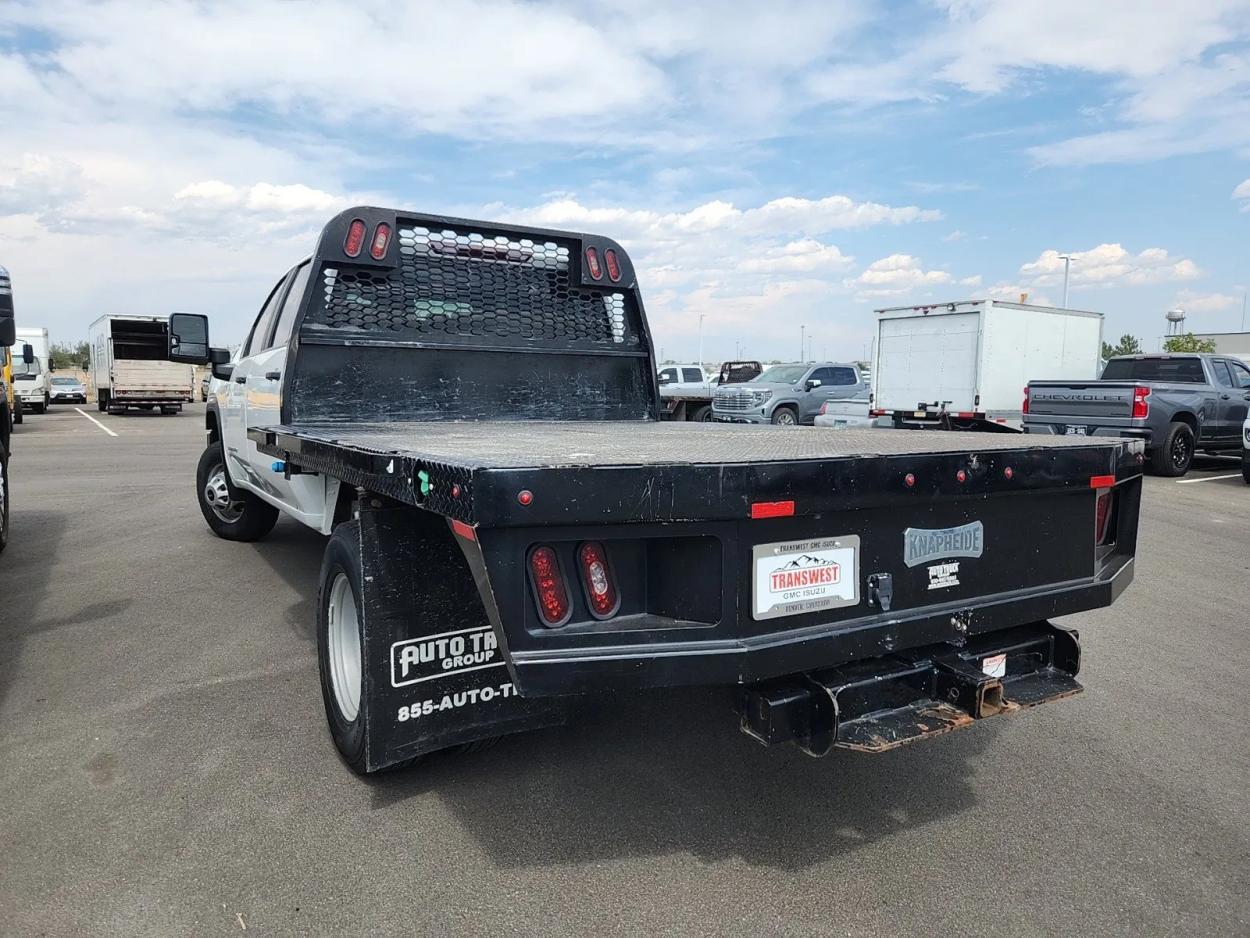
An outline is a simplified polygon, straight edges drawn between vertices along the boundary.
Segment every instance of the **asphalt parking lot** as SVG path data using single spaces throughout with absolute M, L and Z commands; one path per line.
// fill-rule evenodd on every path
M 0 561 L 0 933 L 25 935 L 298 933 L 525 934 L 1247 934 L 1250 930 L 1250 495 L 1232 462 L 1205 460 L 1186 483 L 1147 478 L 1136 582 L 1115 606 L 1068 621 L 1084 634 L 1086 694 L 887 755 L 810 759 L 791 749 L 766 750 L 739 734 L 721 694 L 702 690 L 591 701 L 569 727 L 508 739 L 487 752 L 434 759 L 416 769 L 360 780 L 339 762 L 323 723 L 315 655 L 313 598 L 323 539 L 285 518 L 264 545 L 237 545 L 213 538 L 196 509 L 192 478 L 202 443 L 202 404 L 177 417 L 92 415 L 115 436 L 66 405 L 27 420 L 14 434 L 12 542 Z

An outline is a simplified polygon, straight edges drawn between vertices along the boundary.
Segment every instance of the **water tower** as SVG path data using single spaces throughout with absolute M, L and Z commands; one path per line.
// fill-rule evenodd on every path
M 1185 311 L 1180 308 L 1176 308 L 1169 310 L 1166 314 L 1166 318 L 1168 325 L 1168 336 L 1181 335 L 1184 331 L 1184 324 L 1186 316 Z

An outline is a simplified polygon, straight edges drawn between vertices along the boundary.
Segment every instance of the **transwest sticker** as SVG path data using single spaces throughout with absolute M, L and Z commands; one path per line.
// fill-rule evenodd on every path
M 753 619 L 758 620 L 780 617 L 858 604 L 858 565 L 859 539 L 856 535 L 838 538 L 787 542 L 758 545 L 753 548 Z
M 452 674 L 460 674 L 492 667 L 504 666 L 504 662 L 497 646 L 497 640 L 490 626 L 481 627 L 438 634 L 394 643 L 391 648 L 392 687 L 400 687 L 437 679 Z
M 958 576 L 960 565 L 958 561 L 952 561 L 928 567 L 929 581 L 928 590 L 942 589 L 959 585 L 960 582 Z
M 904 531 L 904 560 L 907 567 L 913 567 L 935 560 L 959 557 L 978 558 L 982 556 L 984 541 L 984 530 L 981 522 L 977 521 L 966 525 L 942 529 L 925 529 L 909 528 Z

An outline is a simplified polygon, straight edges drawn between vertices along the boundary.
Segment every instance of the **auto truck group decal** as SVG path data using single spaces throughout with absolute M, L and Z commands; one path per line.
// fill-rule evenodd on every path
M 396 688 L 438 679 L 453 674 L 460 674 L 504 665 L 492 628 L 488 625 L 395 642 L 391 647 L 392 686 Z

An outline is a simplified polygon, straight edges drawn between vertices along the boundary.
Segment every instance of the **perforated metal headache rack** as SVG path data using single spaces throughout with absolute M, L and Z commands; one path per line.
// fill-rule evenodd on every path
M 636 301 L 631 291 L 605 286 L 589 289 L 575 282 L 576 246 L 569 242 L 488 234 L 465 227 L 436 229 L 399 219 L 399 266 L 388 270 L 329 266 L 322 273 L 322 302 L 312 304 L 306 323 L 337 332 L 341 336 L 372 336 L 432 344 L 511 345 L 535 343 L 578 350 L 644 353 Z

